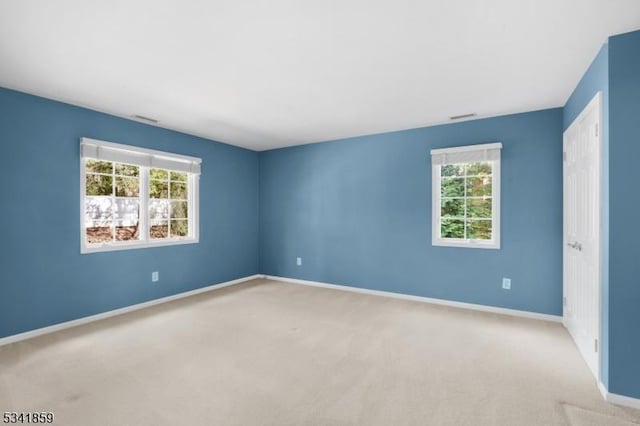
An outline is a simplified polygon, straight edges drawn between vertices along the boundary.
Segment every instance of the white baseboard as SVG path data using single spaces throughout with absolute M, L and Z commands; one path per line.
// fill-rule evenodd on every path
M 289 278 L 267 275 L 263 278 L 291 283 L 334 289 L 394 298 L 448 306 L 460 308 L 507 315 L 549 321 L 562 323 L 562 317 L 560 316 L 504 308 L 439 299 L 375 290 L 365 289 L 356 287 Z
M 603 397 L 607 402 L 618 405 L 638 409 L 640 409 L 640 399 L 612 393 L 608 391 L 602 382 L 598 382 L 598 387 Z
M 210 291 L 242 283 L 250 280 L 264 277 L 264 275 L 257 274 L 238 279 L 208 286 L 141 303 L 73 320 L 9 336 L 0 339 L 0 346 L 1 346 L 28 339 L 66 329 L 115 316 L 142 309 L 159 304 L 165 303 Z
M 597 385 L 600 392 L 604 399 L 607 400 L 608 391 L 604 385 L 601 381 L 598 381 Z

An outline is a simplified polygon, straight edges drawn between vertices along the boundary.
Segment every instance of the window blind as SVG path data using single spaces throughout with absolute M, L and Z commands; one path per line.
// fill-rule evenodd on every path
M 173 171 L 200 174 L 202 160 L 198 158 L 124 145 L 101 141 L 88 138 L 82 138 L 80 146 L 80 154 L 82 158 L 88 158 L 103 161 L 109 161 L 145 167 L 165 169 Z
M 500 159 L 500 152 L 502 147 L 502 143 L 490 143 L 488 144 L 482 144 L 465 146 L 431 150 L 432 161 L 432 165 L 440 165 L 475 162 L 495 161 Z

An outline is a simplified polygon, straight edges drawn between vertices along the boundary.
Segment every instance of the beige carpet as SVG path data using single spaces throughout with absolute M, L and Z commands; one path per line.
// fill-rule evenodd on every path
M 249 282 L 0 348 L 0 411 L 53 411 L 58 425 L 453 425 L 639 425 L 640 411 L 618 407 L 604 402 L 591 375 L 562 325 L 353 293 L 261 280 Z

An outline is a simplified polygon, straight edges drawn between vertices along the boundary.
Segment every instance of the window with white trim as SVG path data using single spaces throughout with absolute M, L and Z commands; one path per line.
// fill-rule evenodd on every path
M 432 245 L 439 246 L 485 248 L 500 249 L 500 163 L 501 143 L 484 144 L 432 150 Z
M 198 214 L 199 198 L 199 180 L 201 159 L 175 154 L 90 139 L 83 137 L 80 145 L 81 195 L 81 252 L 86 253 L 179 244 L 196 243 L 199 238 Z

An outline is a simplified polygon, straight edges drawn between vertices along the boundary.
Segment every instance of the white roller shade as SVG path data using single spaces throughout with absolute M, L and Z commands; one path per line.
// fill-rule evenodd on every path
M 181 172 L 200 174 L 202 160 L 198 158 L 124 145 L 107 142 L 86 138 L 82 138 L 80 146 L 80 154 L 82 158 L 89 158 L 99 160 L 116 162 L 140 166 L 158 168 Z
M 483 144 L 457 147 L 431 150 L 432 161 L 432 165 L 440 165 L 472 162 L 495 161 L 500 159 L 500 155 L 502 144 L 500 143 L 490 143 L 488 144 Z

